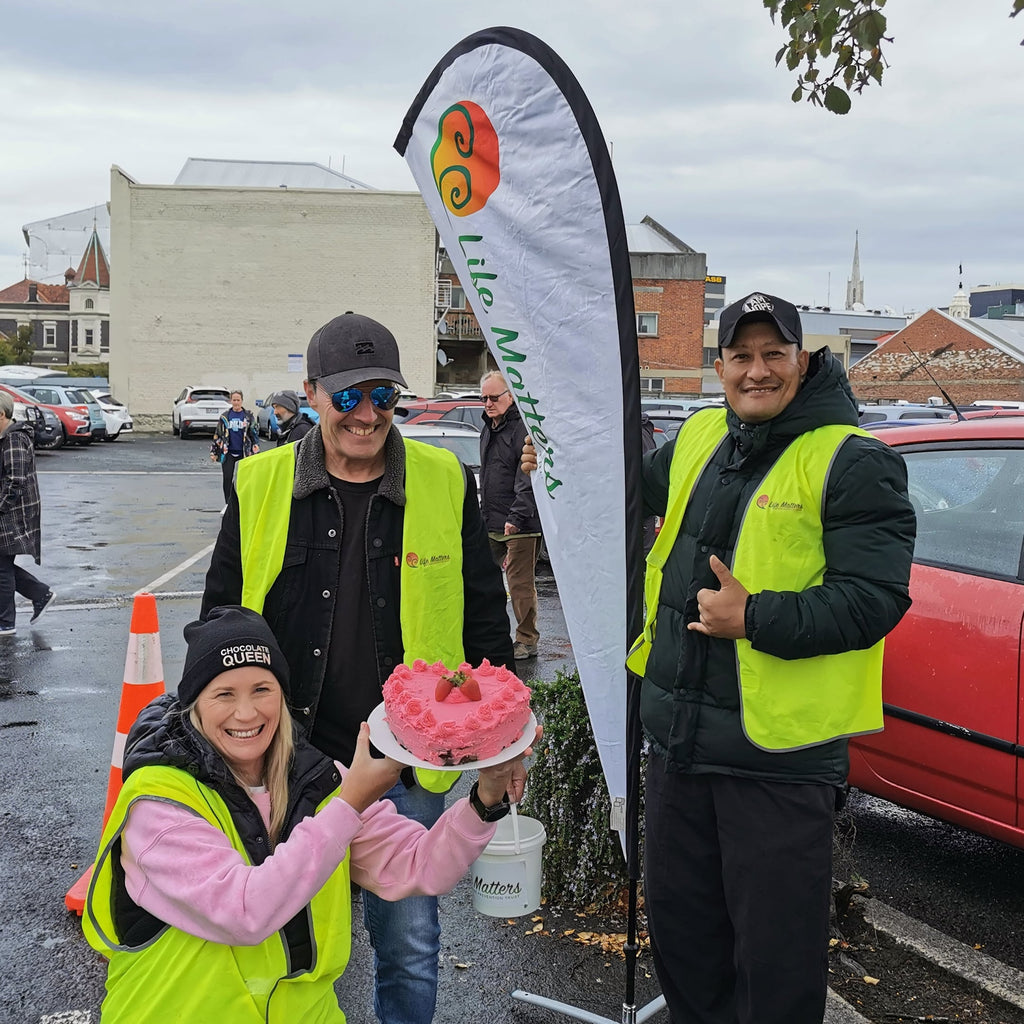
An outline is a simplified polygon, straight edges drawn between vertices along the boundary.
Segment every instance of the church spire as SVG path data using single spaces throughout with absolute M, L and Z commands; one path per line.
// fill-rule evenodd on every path
M 856 304 L 864 305 L 864 282 L 860 275 L 859 254 L 859 230 L 855 235 L 855 243 L 851 275 L 848 280 L 845 309 L 853 309 Z

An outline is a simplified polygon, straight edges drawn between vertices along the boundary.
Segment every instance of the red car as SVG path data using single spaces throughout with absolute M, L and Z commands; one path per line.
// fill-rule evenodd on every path
M 64 441 L 85 445 L 91 445 L 93 438 L 88 405 L 56 404 L 41 400 L 39 396 L 33 393 L 26 392 L 37 405 L 54 413 L 59 419 L 63 429 Z M 34 386 L 37 382 L 33 381 L 30 386 Z M 11 390 L 5 386 L 4 390 Z
M 917 533 L 910 589 L 914 604 L 886 641 L 883 675 L 884 731 L 851 741 L 850 784 L 894 802 L 1024 848 L 1024 712 L 1022 634 L 1024 624 L 1024 416 L 992 417 L 914 425 L 882 431 L 878 437 L 902 453 L 908 469 L 909 492 L 917 513 Z

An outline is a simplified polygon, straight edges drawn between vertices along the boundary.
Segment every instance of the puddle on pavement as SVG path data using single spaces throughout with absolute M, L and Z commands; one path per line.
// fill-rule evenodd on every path
M 7 689 L 0 687 L 0 701 L 18 697 L 37 696 L 39 691 L 18 689 Z

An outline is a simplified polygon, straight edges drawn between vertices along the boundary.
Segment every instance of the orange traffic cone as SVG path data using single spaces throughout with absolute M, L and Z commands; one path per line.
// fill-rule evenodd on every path
M 140 593 L 135 596 L 132 614 L 121 696 L 101 831 L 105 826 L 120 792 L 122 783 L 123 754 L 128 733 L 139 713 L 148 703 L 165 692 L 156 601 L 152 593 Z M 69 910 L 82 914 L 92 872 L 91 865 L 66 894 L 65 903 Z

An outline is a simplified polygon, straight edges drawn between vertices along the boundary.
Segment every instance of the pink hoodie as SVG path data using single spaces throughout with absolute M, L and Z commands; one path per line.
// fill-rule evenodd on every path
M 339 796 L 313 817 L 305 818 L 259 867 L 246 864 L 224 833 L 181 806 L 143 798 L 132 806 L 123 836 L 122 855 L 127 891 L 135 903 L 169 925 L 206 940 L 229 945 L 256 945 L 285 925 L 325 883 L 351 848 L 351 880 L 391 901 L 415 894 L 437 895 L 451 890 L 494 834 L 495 824 L 482 822 L 464 798 L 453 804 L 430 830 L 398 813 L 390 800 L 377 801 L 360 815 Z M 269 795 L 259 792 L 251 794 L 266 824 L 270 814 Z M 348 770 L 339 764 L 343 777 Z

